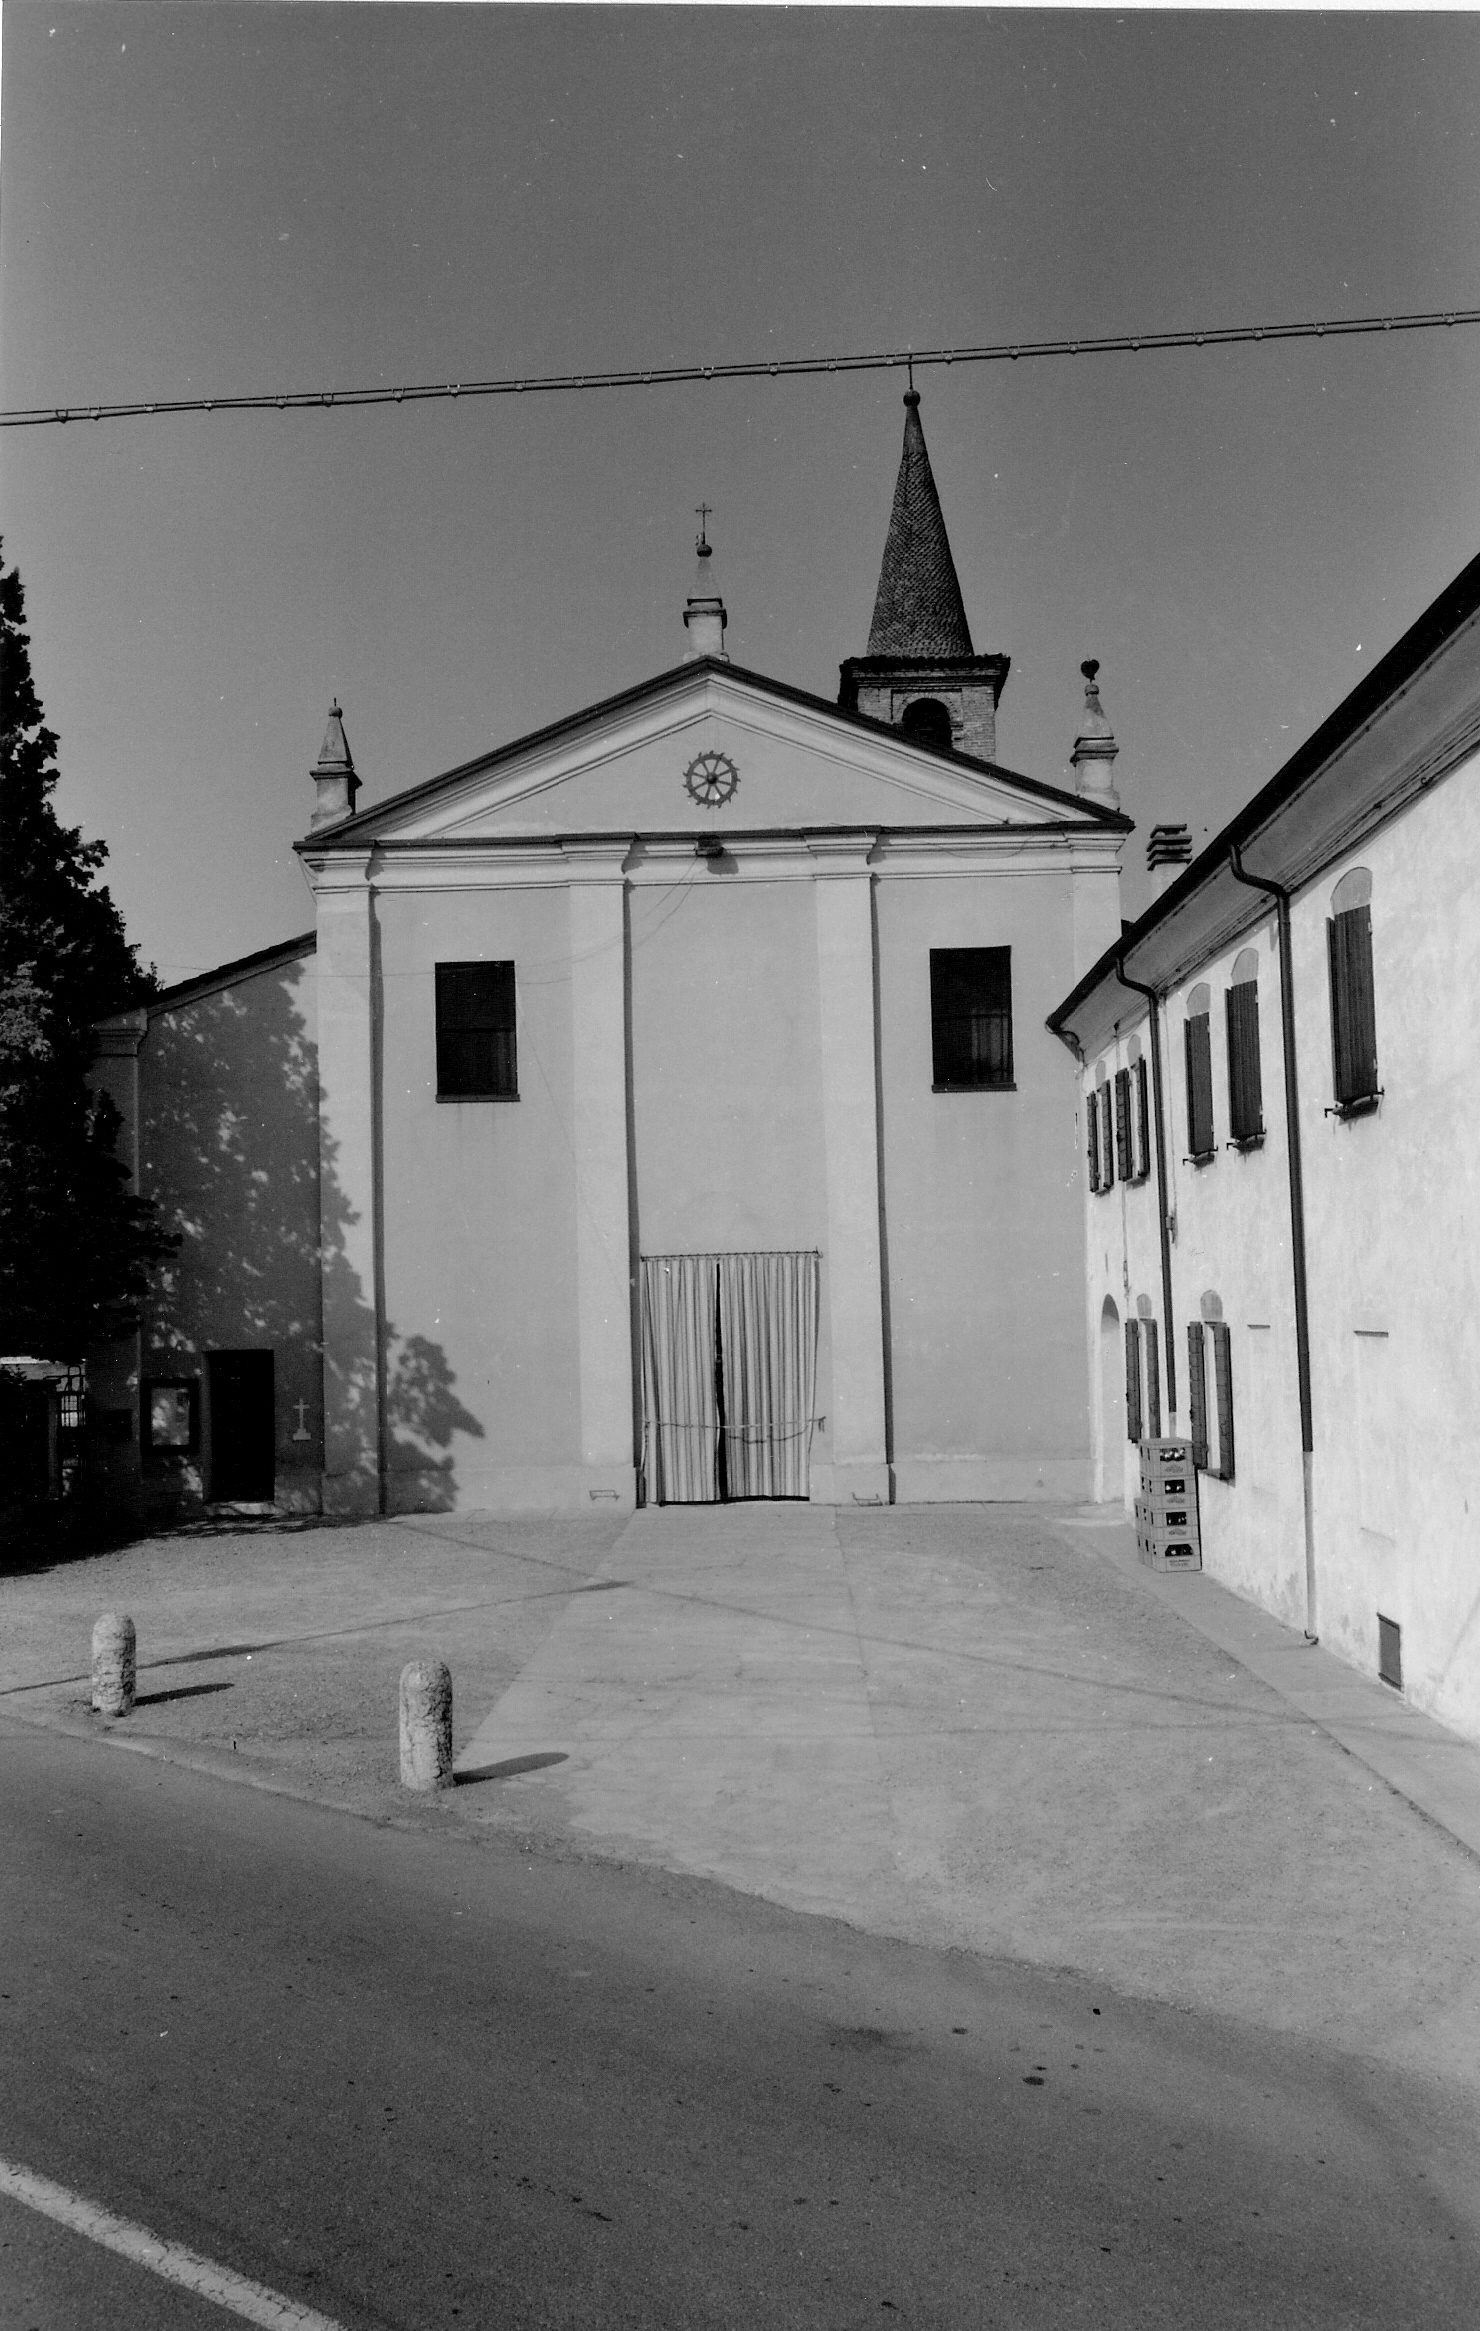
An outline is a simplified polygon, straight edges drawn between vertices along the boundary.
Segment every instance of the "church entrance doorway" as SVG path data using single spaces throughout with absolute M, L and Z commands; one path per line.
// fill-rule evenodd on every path
M 208 1387 L 208 1501 L 216 1503 L 271 1503 L 275 1494 L 274 1356 L 271 1350 L 213 1351 L 206 1355 Z
M 819 1258 L 815 1250 L 661 1255 L 642 1259 L 643 1472 L 647 1499 L 658 1504 L 727 1502 L 748 1499 L 806 1499 L 809 1495 L 818 1313 Z

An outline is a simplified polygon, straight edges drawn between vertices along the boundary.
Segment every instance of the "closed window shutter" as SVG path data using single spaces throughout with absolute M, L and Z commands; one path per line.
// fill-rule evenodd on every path
M 1125 1323 L 1125 1358 L 1126 1426 L 1127 1440 L 1138 1445 L 1142 1436 L 1140 1345 L 1139 1321 L 1129 1317 Z
M 1115 1072 L 1115 1133 L 1117 1169 L 1123 1182 L 1130 1181 L 1133 1173 L 1133 1153 L 1130 1084 L 1129 1070 L 1122 1068 Z
M 1334 1087 L 1338 1107 L 1375 1097 L 1378 1091 L 1375 1039 L 1375 1008 L 1370 908 L 1366 904 L 1338 914 L 1328 922 Z
M 1211 1155 L 1214 1149 L 1210 1039 L 1208 1014 L 1202 1013 L 1184 1022 L 1189 1150 L 1192 1156 L 1199 1158 Z
M 1100 1164 L 1102 1187 L 1107 1191 L 1113 1188 L 1115 1176 L 1111 1089 L 1108 1084 L 1099 1090 L 1100 1126 Z
M 1258 991 L 1256 982 L 1250 981 L 1230 987 L 1226 995 L 1230 1116 L 1230 1132 L 1235 1141 L 1252 1139 L 1263 1132 L 1261 1071 L 1259 1041 Z
M 1216 1321 L 1210 1325 L 1214 1357 L 1215 1390 L 1219 1433 L 1219 1478 L 1230 1481 L 1234 1480 L 1234 1432 L 1230 1332 L 1226 1322 Z
M 1149 1117 L 1147 1066 L 1143 1057 L 1135 1062 L 1136 1110 L 1136 1179 L 1144 1179 L 1149 1176 L 1151 1152 Z
M 1099 1164 L 1099 1139 L 1098 1092 L 1092 1088 L 1087 1095 L 1086 1113 L 1089 1186 L 1092 1193 L 1100 1193 L 1102 1186 Z
M 1142 1338 L 1146 1355 L 1146 1406 L 1148 1431 L 1151 1438 L 1161 1438 L 1161 1407 L 1159 1353 L 1159 1329 L 1156 1320 L 1146 1319 L 1141 1322 Z
M 1208 1460 L 1205 1348 L 1203 1328 L 1201 1322 L 1191 1322 L 1187 1328 L 1189 1393 L 1193 1463 L 1200 1470 L 1206 1469 Z
M 517 1098 L 515 966 L 512 961 L 437 962 L 434 984 L 438 1098 Z

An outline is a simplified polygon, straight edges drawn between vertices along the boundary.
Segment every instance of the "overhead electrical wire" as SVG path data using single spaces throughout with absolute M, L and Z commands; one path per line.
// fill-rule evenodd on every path
M 1382 316 L 1346 317 L 1268 325 L 1217 326 L 1175 331 L 1086 335 L 1046 340 L 842 355 L 415 383 L 392 387 L 311 391 L 303 390 L 38 407 L 0 411 L 0 426 L 15 428 L 63 424 L 75 420 L 123 419 L 214 411 L 333 409 L 431 400 L 673 385 L 704 381 L 806 376 L 1000 362 L 1074 355 L 1147 352 L 1450 327 L 1480 322 L 1480 307 Z

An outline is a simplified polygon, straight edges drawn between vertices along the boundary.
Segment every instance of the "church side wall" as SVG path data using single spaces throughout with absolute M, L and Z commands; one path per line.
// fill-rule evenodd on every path
M 1072 875 L 1036 872 L 886 877 L 877 887 L 886 1216 L 896 1495 L 902 1500 L 1085 1497 L 1090 1487 L 1090 1437 L 1084 1345 L 1084 1221 L 1075 1137 L 1075 1064 L 1044 1026 L 1073 956 Z M 933 1093 L 929 950 L 1003 944 L 1011 948 L 1015 1091 Z
M 581 1450 L 571 1035 L 570 904 L 565 887 L 427 892 L 386 888 L 376 898 L 379 952 L 386 1505 L 390 1512 L 488 1506 L 505 1510 L 587 1504 Z M 515 962 L 518 1101 L 437 1101 L 434 965 L 476 960 Z
M 312 954 L 243 977 L 210 994 L 151 1013 L 137 1061 L 139 1186 L 157 1205 L 162 1226 L 180 1237 L 180 1251 L 154 1274 L 141 1318 L 137 1363 L 116 1386 L 95 1370 L 98 1397 L 127 1423 L 131 1437 L 102 1452 L 113 1490 L 161 1514 L 197 1506 L 212 1493 L 213 1437 L 208 1354 L 271 1351 L 273 1358 L 274 1502 L 282 1509 L 317 1510 L 323 1461 L 319 1225 L 318 1091 L 315 964 Z M 193 1386 L 198 1432 L 194 1450 L 140 1452 L 139 1386 L 160 1378 Z

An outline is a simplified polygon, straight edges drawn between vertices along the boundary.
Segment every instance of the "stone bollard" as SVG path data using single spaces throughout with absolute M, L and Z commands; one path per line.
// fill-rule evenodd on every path
M 449 1668 L 440 1661 L 414 1660 L 403 1669 L 400 1680 L 400 1778 L 402 1786 L 417 1791 L 432 1791 L 452 1786 L 452 1683 Z
M 132 1617 L 110 1613 L 98 1618 L 92 1634 L 92 1710 L 114 1718 L 129 1713 L 134 1703 L 136 1684 L 136 1633 Z

